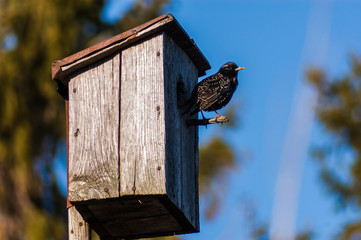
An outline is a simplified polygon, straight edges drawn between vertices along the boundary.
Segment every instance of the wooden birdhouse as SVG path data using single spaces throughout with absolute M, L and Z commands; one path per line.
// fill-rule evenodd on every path
M 183 85 L 183 92 L 189 96 L 198 79 L 211 66 L 196 45 L 171 14 L 167 14 L 95 45 L 52 64 L 52 77 L 58 84 L 58 92 L 66 99 L 67 122 L 68 174 L 68 199 L 90 226 L 104 239 L 114 239 L 159 236 L 195 232 L 199 231 L 198 186 L 198 127 L 186 125 L 186 117 L 179 107 L 180 95 L 179 86 Z

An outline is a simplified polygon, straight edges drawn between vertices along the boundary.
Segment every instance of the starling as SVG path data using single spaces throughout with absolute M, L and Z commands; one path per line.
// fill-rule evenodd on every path
M 238 85 L 237 74 L 239 70 L 246 69 L 243 67 L 238 67 L 234 62 L 229 62 L 224 64 L 217 73 L 206 78 L 200 82 L 195 86 L 193 90 L 190 98 L 185 102 L 186 110 L 183 114 L 188 113 L 191 115 L 201 112 L 203 119 L 204 119 L 203 111 L 213 111 L 217 114 L 216 118 L 220 117 L 216 110 L 220 109 L 229 103 Z

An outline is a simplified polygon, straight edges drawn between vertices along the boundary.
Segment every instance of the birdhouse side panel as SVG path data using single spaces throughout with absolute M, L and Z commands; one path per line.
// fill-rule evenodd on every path
M 101 199 L 115 197 L 119 197 L 119 81 L 120 55 L 116 55 L 90 66 L 74 75 L 69 82 L 69 174 L 69 201 L 81 201 L 93 199 Z
M 193 87 L 197 84 L 198 76 L 198 71 L 196 67 L 190 59 L 180 47 L 169 37 L 166 34 L 164 39 L 165 89 L 165 105 L 166 127 L 166 162 L 167 194 L 175 205 L 183 212 L 188 220 L 197 231 L 199 229 L 198 184 L 198 127 L 194 126 L 190 127 L 186 125 L 186 120 L 191 117 L 187 114 L 182 115 L 184 108 L 181 107 L 182 101 L 189 97 Z
M 163 35 L 161 34 L 139 43 L 122 51 L 121 62 L 121 117 L 120 124 L 121 128 L 120 137 L 121 141 L 120 148 L 120 195 L 165 194 L 165 127 L 164 104 L 163 50 Z

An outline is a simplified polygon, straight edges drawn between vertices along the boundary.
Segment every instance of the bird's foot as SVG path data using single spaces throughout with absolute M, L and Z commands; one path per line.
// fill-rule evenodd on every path
M 193 119 L 187 120 L 187 124 L 188 126 L 199 125 L 205 125 L 207 127 L 208 124 L 214 124 L 219 123 L 224 124 L 222 123 L 227 122 L 230 120 L 225 116 L 221 116 L 221 115 L 215 118 L 209 119 L 202 119 L 204 120 L 197 119 Z
M 215 117 L 215 122 L 218 123 L 218 118 L 223 117 L 216 111 L 214 112 L 218 115 Z

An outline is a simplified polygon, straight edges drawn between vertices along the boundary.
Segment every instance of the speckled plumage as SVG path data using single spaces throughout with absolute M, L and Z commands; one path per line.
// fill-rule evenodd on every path
M 215 111 L 223 107 L 228 104 L 232 97 L 238 85 L 237 74 L 238 71 L 245 68 L 239 68 L 234 62 L 229 62 L 224 64 L 217 73 L 206 78 L 200 82 L 195 86 L 193 90 L 190 98 L 186 102 L 187 110 L 183 113 L 189 113 L 191 116 L 201 111 Z

